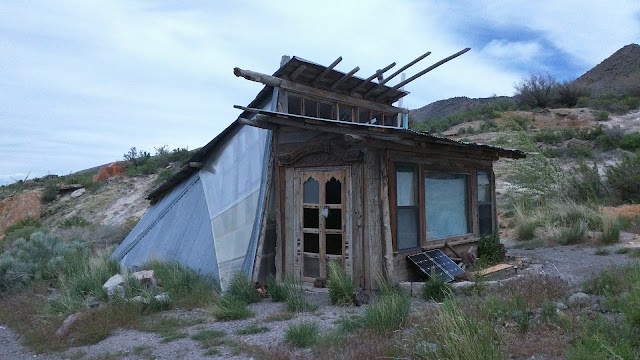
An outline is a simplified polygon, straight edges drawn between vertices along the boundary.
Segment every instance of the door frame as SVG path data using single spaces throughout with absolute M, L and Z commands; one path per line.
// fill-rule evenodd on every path
M 294 219 L 295 239 L 295 256 L 294 271 L 304 282 L 313 282 L 316 278 L 304 277 L 304 223 L 303 183 L 309 178 L 308 174 L 313 173 L 322 174 L 322 180 L 315 178 L 320 182 L 319 201 L 318 208 L 321 212 L 325 199 L 321 197 L 324 193 L 324 185 L 337 174 L 342 178 L 341 204 L 342 220 L 341 234 L 342 238 L 342 255 L 328 255 L 335 259 L 340 259 L 343 267 L 348 274 L 352 274 L 351 247 L 352 226 L 351 215 L 352 207 L 351 200 L 351 177 L 350 166 L 326 166 L 324 167 L 303 167 L 295 168 L 294 186 L 295 202 L 295 209 L 288 209 Z M 323 216 L 319 216 L 319 254 L 319 271 L 320 277 L 326 277 L 326 262 L 327 258 L 325 240 L 326 242 L 326 230 Z

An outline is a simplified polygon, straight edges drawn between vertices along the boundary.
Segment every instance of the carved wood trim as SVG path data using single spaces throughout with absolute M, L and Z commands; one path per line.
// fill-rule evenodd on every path
M 359 150 L 345 148 L 334 144 L 320 143 L 301 146 L 297 149 L 289 153 L 279 154 L 278 159 L 281 165 L 290 166 L 335 166 L 349 164 L 361 161 L 363 153 Z

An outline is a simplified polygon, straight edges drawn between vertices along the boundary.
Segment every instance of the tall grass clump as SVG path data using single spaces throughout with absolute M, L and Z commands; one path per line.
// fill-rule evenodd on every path
M 248 318 L 253 316 L 253 312 L 247 308 L 247 304 L 243 301 L 232 296 L 224 295 L 218 299 L 218 300 L 213 306 L 212 312 L 215 318 L 220 321 L 224 321 L 239 320 Z
M 617 243 L 620 239 L 620 235 L 621 227 L 620 223 L 616 218 L 610 217 L 604 217 L 603 222 L 603 226 L 601 238 L 601 242 L 605 244 L 612 244 Z
M 268 294 L 274 302 L 281 302 L 286 301 L 289 289 L 288 288 L 288 283 L 286 280 L 283 282 L 279 282 L 273 275 L 269 275 L 266 282 Z
M 424 283 L 421 295 L 423 299 L 432 301 L 441 302 L 453 295 L 453 293 L 449 285 L 443 280 L 436 276 L 431 276 L 428 281 Z
M 554 237 L 557 242 L 564 245 L 568 245 L 577 244 L 583 242 L 585 238 L 588 228 L 588 223 L 583 220 L 579 220 L 575 222 L 566 226 L 560 227 L 557 231 Z
M 490 360 L 504 358 L 502 339 L 492 325 L 483 320 L 471 318 L 462 312 L 458 304 L 454 301 L 445 301 L 439 313 L 433 323 L 433 328 L 428 331 L 419 332 L 417 336 L 418 341 L 436 342 L 438 346 L 435 352 L 430 349 L 426 350 L 422 347 L 415 347 L 413 357 L 420 359 L 443 359 Z
M 154 275 L 162 286 L 163 290 L 167 292 L 171 300 L 176 306 L 185 307 L 196 307 L 206 305 L 212 303 L 216 296 L 218 287 L 215 281 L 211 278 L 202 275 L 194 270 L 175 262 L 164 263 L 166 262 L 153 261 L 143 266 L 142 268 L 154 271 Z
M 361 318 L 361 323 L 364 328 L 371 330 L 377 333 L 388 333 L 400 329 L 407 319 L 410 308 L 410 299 L 408 295 L 400 291 L 381 295 L 377 302 L 367 307 Z
M 330 299 L 332 304 L 339 306 L 346 306 L 352 304 L 352 297 L 355 291 L 351 276 L 345 272 L 340 263 L 333 261 L 329 261 L 327 265 L 328 267 L 328 280 L 327 285 Z
M 247 304 L 259 302 L 261 298 L 260 299 L 260 295 L 253 285 L 249 280 L 247 276 L 241 272 L 236 272 L 232 277 L 225 294 L 225 296 L 229 296 L 237 299 Z
M 289 326 L 285 331 L 285 342 L 289 343 L 297 347 L 302 348 L 310 348 L 317 342 L 319 333 L 319 328 L 317 324 L 308 322 L 310 323 L 302 323 Z
M 479 259 L 489 264 L 495 263 L 499 262 L 503 260 L 503 255 L 502 248 L 500 245 L 500 241 L 499 236 L 496 232 L 494 234 L 487 236 L 481 238 L 478 244 L 478 255 Z

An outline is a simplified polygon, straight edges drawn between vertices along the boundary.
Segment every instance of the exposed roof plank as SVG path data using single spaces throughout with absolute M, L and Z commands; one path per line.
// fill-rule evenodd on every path
M 379 82 L 379 83 L 364 94 L 364 97 L 367 97 L 369 95 L 379 87 L 385 84 L 396 76 L 423 59 L 431 54 L 431 52 L 430 51 L 418 57 L 409 63 L 399 69 L 388 77 Z
M 303 64 L 304 65 L 300 65 L 289 77 L 289 79 L 293 81 L 294 80 L 302 73 L 307 69 L 307 66 Z
M 392 90 L 396 90 L 407 84 L 412 81 L 422 76 L 430 71 L 451 60 L 469 51 L 471 48 L 466 48 L 454 54 L 439 61 L 418 73 L 403 81 L 388 89 L 378 96 L 377 99 L 381 98 L 387 93 Z
M 361 88 L 375 78 L 380 77 L 383 73 L 387 71 L 396 65 L 395 61 L 387 66 L 382 69 L 377 70 L 375 73 L 368 78 L 362 81 L 361 83 L 354 87 L 350 90 L 350 94 L 353 96 L 356 92 L 357 90 Z
M 357 66 L 349 72 L 344 75 L 338 80 L 331 85 L 330 88 L 331 90 L 336 89 L 339 85 L 358 71 L 361 69 Z
M 319 75 L 311 82 L 312 87 L 313 86 L 317 86 L 317 85 L 336 65 L 342 61 L 342 57 L 340 56 L 332 63 Z

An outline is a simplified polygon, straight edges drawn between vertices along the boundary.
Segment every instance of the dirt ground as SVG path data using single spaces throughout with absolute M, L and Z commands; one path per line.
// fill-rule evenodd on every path
M 283 304 L 266 299 L 249 307 L 257 315 L 250 319 L 226 322 L 216 322 L 208 310 L 204 309 L 167 311 L 160 315 L 166 316 L 202 319 L 203 323 L 182 329 L 192 335 L 203 329 L 223 330 L 227 334 L 224 338 L 232 340 L 239 345 L 232 347 L 225 345 L 218 347 L 220 354 L 216 356 L 207 356 L 197 342 L 187 338 L 165 343 L 159 335 L 132 330 L 120 330 L 98 344 L 70 349 L 60 354 L 35 355 L 21 345 L 15 334 L 5 326 L 0 325 L 0 359 L 178 359 L 250 359 L 245 354 L 238 355 L 236 349 L 245 350 L 255 346 L 264 349 L 272 348 L 283 342 L 285 329 L 292 324 L 308 321 L 316 322 L 323 329 L 328 329 L 334 326 L 337 319 L 362 313 L 365 307 L 351 307 L 343 308 L 331 306 L 326 290 L 308 289 L 307 296 L 309 301 L 319 306 L 315 312 L 297 314 L 293 319 L 281 321 L 268 321 L 269 317 L 283 311 Z M 573 284 L 578 290 L 583 281 L 603 270 L 639 261 L 625 254 L 615 254 L 615 249 L 622 247 L 640 247 L 640 239 L 635 234 L 623 233 L 621 243 L 609 247 L 611 255 L 595 255 L 596 247 L 586 246 L 560 246 L 527 250 L 512 248 L 517 242 L 510 240 L 504 240 L 508 255 L 525 259 L 527 266 L 540 273 L 561 277 Z M 269 327 L 269 332 L 252 335 L 237 335 L 233 332 L 250 324 Z M 414 298 L 413 308 L 430 306 L 430 304 Z

